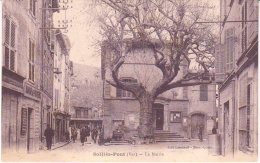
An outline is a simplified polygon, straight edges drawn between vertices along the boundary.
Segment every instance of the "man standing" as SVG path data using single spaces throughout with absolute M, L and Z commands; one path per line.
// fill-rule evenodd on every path
M 84 144 L 86 136 L 86 128 L 83 126 L 80 131 L 80 138 L 82 145 L 83 147 L 84 145 Z
M 72 136 L 71 137 L 73 141 L 74 144 L 77 137 L 77 128 L 76 130 L 75 125 L 72 129 Z
M 46 129 L 44 133 L 45 139 L 46 137 L 47 149 L 50 150 L 51 150 L 52 143 L 52 139 L 54 135 L 54 131 L 51 129 L 49 124 L 48 124 Z
M 97 139 L 98 133 L 98 131 L 96 127 L 94 127 L 91 134 L 92 138 L 92 139 L 94 142 L 95 144 Z
M 199 125 L 199 136 L 198 134 L 199 138 L 199 139 L 202 143 L 203 139 L 203 133 L 204 127 L 201 123 L 201 125 Z

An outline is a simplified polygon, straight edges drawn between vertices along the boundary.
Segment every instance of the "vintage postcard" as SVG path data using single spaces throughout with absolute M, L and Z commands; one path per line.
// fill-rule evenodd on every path
M 88 0 L 2 0 L 1 4 L 2 14 L 2 46 L 1 139 L 1 151 L 2 161 L 52 162 L 185 162 L 258 161 L 258 16 L 259 2 L 255 0 Z

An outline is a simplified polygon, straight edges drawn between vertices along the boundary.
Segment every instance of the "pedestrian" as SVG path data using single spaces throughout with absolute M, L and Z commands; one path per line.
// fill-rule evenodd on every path
M 72 129 L 71 139 L 72 138 L 73 142 L 74 144 L 77 137 L 77 130 L 74 126 Z
M 97 127 L 94 127 L 92 130 L 91 134 L 92 138 L 92 139 L 94 142 L 95 144 L 97 139 L 98 134 L 98 130 Z
M 103 145 L 104 143 L 104 131 L 103 127 L 100 127 L 100 129 L 98 137 L 98 143 L 99 145 Z
M 215 126 L 214 126 L 212 130 L 212 134 L 217 134 L 217 130 Z
M 66 143 L 67 142 L 71 141 L 70 140 L 70 134 L 68 130 L 65 132 Z
M 204 127 L 205 126 L 201 125 L 199 127 L 199 133 L 198 137 L 199 135 L 199 139 L 202 143 L 203 139 L 203 131 Z
M 83 126 L 80 131 L 80 139 L 81 141 L 83 147 L 84 145 L 84 144 L 86 137 L 86 128 Z
M 86 133 L 85 140 L 87 143 L 87 139 L 89 135 L 90 137 L 90 129 L 88 125 L 86 127 Z
M 49 124 L 48 124 L 46 129 L 45 130 L 44 135 L 46 139 L 47 149 L 50 150 L 51 150 L 52 143 L 52 139 L 54 135 L 54 131 L 51 129 Z

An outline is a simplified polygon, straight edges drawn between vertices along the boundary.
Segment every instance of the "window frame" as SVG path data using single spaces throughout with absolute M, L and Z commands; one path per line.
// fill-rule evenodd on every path
M 134 98 L 134 94 L 132 92 L 118 88 L 116 88 L 116 97 L 119 98 Z M 123 78 L 120 80 L 123 80 L 123 82 L 136 83 L 137 83 L 137 80 L 133 78 Z
M 33 17 L 37 16 L 36 15 L 36 0 L 29 0 L 29 10 Z
M 242 9 L 241 12 L 242 16 L 241 29 L 242 33 L 241 31 L 241 49 L 243 54 L 246 51 L 248 43 L 247 26 L 247 22 L 246 22 L 248 17 L 247 10 L 248 12 L 248 8 L 247 1 L 244 1 L 242 5 Z
M 3 27 L 3 32 L 4 30 L 3 37 L 3 54 L 5 54 L 1 57 L 3 57 L 4 67 L 5 67 L 10 70 L 14 72 L 16 72 L 17 68 L 16 59 L 17 61 L 17 51 L 16 47 L 17 41 L 17 33 L 18 23 L 11 17 L 6 15 L 4 16 Z M 6 36 L 7 30 L 6 32 L 7 27 L 7 23 L 6 25 L 7 20 L 9 21 L 8 40 L 8 42 L 6 42 Z M 7 57 L 6 56 L 6 49 L 8 49 L 8 65 L 6 62 Z M 13 51 L 13 62 L 11 59 L 12 56 L 11 55 Z M 12 30 L 12 27 L 14 27 L 14 30 Z M 14 31 L 13 35 L 12 32 L 12 31 Z M 13 37 L 11 36 L 14 35 Z M 12 44 L 13 41 L 13 46 Z
M 29 81 L 34 82 L 35 82 L 35 68 L 36 52 L 36 45 L 34 40 L 30 38 L 29 39 L 29 43 L 28 48 L 29 52 L 28 63 L 28 77 Z M 33 50 L 32 48 L 33 46 Z
M 208 97 L 208 84 L 201 84 L 200 86 L 199 84 L 200 90 L 200 101 L 208 101 L 209 100 Z M 204 100 L 203 94 L 205 94 L 205 98 Z M 204 91 L 204 88 L 201 87 L 206 86 L 205 89 Z
M 182 112 L 180 111 L 170 111 L 170 123 L 182 123 Z M 178 119 L 174 119 L 174 114 L 176 117 L 176 114 L 180 114 L 180 117 Z

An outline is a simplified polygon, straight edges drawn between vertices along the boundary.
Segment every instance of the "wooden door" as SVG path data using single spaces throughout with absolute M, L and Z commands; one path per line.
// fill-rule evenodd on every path
M 156 130 L 163 130 L 164 116 L 164 109 L 156 109 Z

